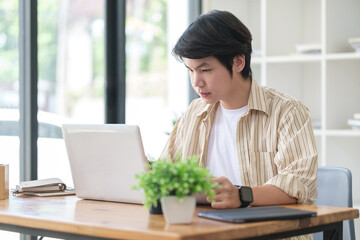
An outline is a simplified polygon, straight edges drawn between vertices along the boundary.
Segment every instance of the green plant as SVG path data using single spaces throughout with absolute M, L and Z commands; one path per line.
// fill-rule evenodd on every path
M 138 185 L 134 185 L 134 189 L 144 189 L 145 197 L 143 205 L 149 209 L 153 206 L 157 206 L 158 201 L 164 196 L 172 195 L 177 196 L 180 200 L 189 195 L 196 193 L 201 193 L 206 194 L 213 202 L 215 194 L 214 188 L 219 187 L 217 183 L 211 181 L 212 176 L 207 168 L 200 167 L 199 165 L 197 156 L 181 160 L 178 158 L 173 162 L 169 159 L 160 159 L 148 165 L 148 171 L 143 172 L 135 176 L 138 181 Z

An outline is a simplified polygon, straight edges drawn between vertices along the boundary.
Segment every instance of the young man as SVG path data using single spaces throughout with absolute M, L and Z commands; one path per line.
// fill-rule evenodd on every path
M 309 111 L 301 102 L 270 88 L 261 86 L 252 78 L 250 63 L 252 49 L 251 44 L 251 32 L 232 14 L 225 11 L 213 11 L 201 16 L 190 25 L 180 38 L 173 50 L 173 54 L 184 63 L 189 72 L 192 86 L 200 97 L 192 102 L 188 109 L 177 122 L 162 155 L 174 158 L 178 153 L 183 157 L 199 155 L 202 166 L 208 167 L 215 177 L 214 181 L 218 182 L 222 187 L 216 190 L 215 202 L 211 204 L 213 208 L 233 208 L 253 206 L 301 203 L 312 203 L 316 200 L 317 190 L 317 153 Z

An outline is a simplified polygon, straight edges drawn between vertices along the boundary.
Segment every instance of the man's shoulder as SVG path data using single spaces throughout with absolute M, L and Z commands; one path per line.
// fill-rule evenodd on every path
M 263 86 L 264 92 L 265 95 L 267 100 L 270 101 L 274 106 L 274 104 L 279 106 L 292 108 L 293 107 L 305 107 L 303 103 L 299 100 L 287 94 L 276 89 L 271 88 L 266 86 Z
M 268 87 L 263 87 L 264 91 L 264 93 L 270 112 L 269 110 L 269 115 L 276 116 L 283 116 L 281 117 L 287 116 L 287 117 L 295 115 L 299 116 L 310 117 L 310 112 L 307 106 L 304 104 L 299 100 L 285 93 L 275 89 Z

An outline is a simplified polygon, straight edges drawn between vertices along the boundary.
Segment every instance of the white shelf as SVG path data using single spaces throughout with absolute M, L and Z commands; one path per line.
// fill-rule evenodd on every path
M 258 56 L 253 56 L 252 59 L 252 63 L 255 64 L 261 64 L 263 61 L 267 63 L 288 63 L 295 62 L 293 63 L 300 62 L 317 62 L 321 61 L 324 57 L 327 60 L 354 60 L 359 59 L 360 61 L 360 52 L 351 52 L 349 53 L 334 53 L 322 55 L 320 54 L 296 54 L 292 55 L 276 56 L 268 56 L 264 57 Z
M 277 56 L 265 57 L 266 64 L 267 63 L 281 63 L 300 62 L 319 62 L 321 59 L 321 55 L 319 54 L 301 54 L 303 55 L 298 54 L 300 55 Z
M 315 138 L 316 137 L 321 137 L 322 135 L 326 136 L 335 137 L 360 137 L 360 130 L 344 129 L 323 130 L 321 129 L 313 129 Z
M 349 136 L 350 137 L 360 137 L 360 130 L 345 129 L 343 130 L 339 129 L 336 129 L 332 130 L 326 130 L 325 133 L 326 136 L 343 137 Z
M 360 52 L 354 52 L 350 53 L 339 53 L 327 54 L 326 57 L 327 60 L 345 60 L 360 59 Z
M 353 130 L 346 124 L 348 119 L 355 113 L 360 111 L 360 52 L 355 52 L 348 42 L 349 38 L 360 36 L 360 0 L 291 0 L 203 0 L 203 11 L 207 12 L 213 9 L 227 10 L 236 15 L 252 31 L 254 54 L 251 61 L 255 79 L 263 84 L 283 92 L 300 100 L 309 108 L 312 119 L 321 120 L 322 129 L 313 129 L 319 155 L 319 165 L 345 167 L 351 170 L 353 174 L 353 183 L 360 183 L 360 131 Z M 319 42 L 323 51 L 319 54 L 296 54 L 296 44 L 310 44 Z M 360 189 L 353 187 L 353 198 L 358 207 L 360 206 Z

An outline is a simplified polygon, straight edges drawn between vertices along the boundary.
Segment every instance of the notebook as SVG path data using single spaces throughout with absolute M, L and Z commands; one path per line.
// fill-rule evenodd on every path
M 143 193 L 139 190 L 133 190 L 132 186 L 136 183 L 135 174 L 145 170 L 146 159 L 144 151 L 139 127 L 134 125 L 116 124 L 90 125 L 66 124 L 62 128 L 73 181 L 76 195 L 80 198 L 98 200 L 110 201 L 141 204 L 143 199 Z
M 200 211 L 196 214 L 200 217 L 202 217 L 222 221 L 236 223 L 250 222 L 261 221 L 275 220 L 290 219 L 297 219 L 302 218 L 313 217 L 317 215 L 316 212 L 295 209 L 278 206 L 267 206 L 263 207 L 252 207 L 248 208 L 228 209 L 220 210 Z

